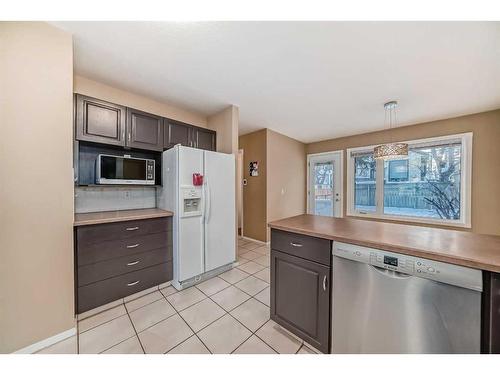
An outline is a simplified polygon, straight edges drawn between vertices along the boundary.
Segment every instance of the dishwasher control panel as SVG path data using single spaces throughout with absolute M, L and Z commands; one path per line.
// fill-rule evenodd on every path
M 333 255 L 339 257 L 368 264 L 378 268 L 403 273 L 409 275 L 425 278 L 471 289 L 482 291 L 482 271 L 465 267 L 407 255 L 371 248 L 350 244 L 338 242 L 334 242 L 333 247 Z

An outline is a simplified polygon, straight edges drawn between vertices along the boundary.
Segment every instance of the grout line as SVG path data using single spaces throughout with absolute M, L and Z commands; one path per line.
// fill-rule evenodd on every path
M 142 350 L 145 355 L 145 350 L 141 341 L 139 338 L 138 333 L 134 324 L 131 318 L 127 308 L 125 304 L 125 309 L 127 313 L 127 315 L 132 326 L 134 330 L 136 336 L 140 344 Z
M 246 342 L 253 336 L 257 337 L 257 338 L 261 341 L 268 347 L 277 354 L 281 354 L 277 351 L 256 334 L 256 332 L 262 328 L 265 324 L 271 320 L 269 319 L 262 324 L 262 325 L 257 328 L 255 332 L 254 331 L 250 337 L 249 337 L 236 348 L 231 352 L 231 354 L 235 354 L 233 353 Z M 257 354 L 262 354 L 260 353 L 254 353 Z M 235 318 L 236 320 L 238 319 L 236 318 Z
M 299 354 L 298 353 L 302 348 L 304 345 L 304 344 L 303 342 L 295 353 L 295 354 Z

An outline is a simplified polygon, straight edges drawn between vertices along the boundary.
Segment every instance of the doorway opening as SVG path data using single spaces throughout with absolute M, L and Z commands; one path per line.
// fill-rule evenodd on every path
M 236 193 L 237 197 L 237 207 L 238 237 L 243 237 L 243 190 L 244 168 L 244 150 L 239 148 L 237 158 L 237 189 Z

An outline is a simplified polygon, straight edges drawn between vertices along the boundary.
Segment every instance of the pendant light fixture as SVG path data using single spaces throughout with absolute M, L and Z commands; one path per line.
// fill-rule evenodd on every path
M 384 160 L 400 158 L 408 155 L 408 143 L 388 143 L 386 144 L 380 145 L 374 148 L 374 159 L 382 159 Z M 396 123 L 396 108 L 399 102 L 395 101 L 391 101 L 384 104 L 385 114 L 385 120 L 387 123 L 387 117 L 389 117 L 389 129 L 392 129 L 393 122 Z

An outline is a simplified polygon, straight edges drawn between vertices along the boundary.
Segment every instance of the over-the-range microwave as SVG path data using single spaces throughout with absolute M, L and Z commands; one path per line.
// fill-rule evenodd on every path
M 109 184 L 146 185 L 155 185 L 155 160 L 151 159 L 136 158 L 128 155 L 120 156 L 113 155 L 99 154 L 96 163 L 96 184 Z

